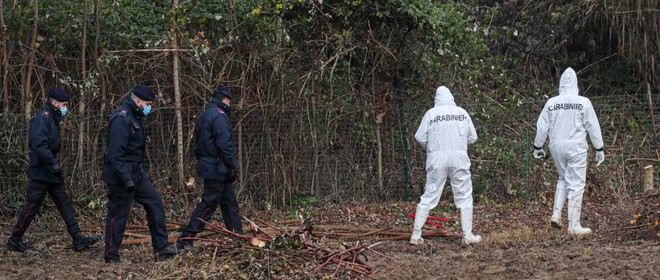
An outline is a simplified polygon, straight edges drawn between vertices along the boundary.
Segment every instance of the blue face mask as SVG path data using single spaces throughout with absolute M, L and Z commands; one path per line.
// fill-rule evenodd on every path
M 62 117 L 66 116 L 68 112 L 68 108 L 66 107 L 61 107 L 63 108 L 59 108 L 60 112 Z
M 143 115 L 146 116 L 151 112 L 152 108 L 152 106 L 150 105 L 145 105 L 143 108 Z

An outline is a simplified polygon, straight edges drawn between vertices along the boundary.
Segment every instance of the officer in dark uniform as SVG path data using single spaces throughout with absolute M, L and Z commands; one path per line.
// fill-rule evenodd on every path
M 241 220 L 239 214 L 239 208 L 234 188 L 232 184 L 236 179 L 236 151 L 229 119 L 230 111 L 230 103 L 233 95 L 225 86 L 215 90 L 212 100 L 201 116 L 197 119 L 195 127 L 195 138 L 196 144 L 195 155 L 198 160 L 198 176 L 204 178 L 204 188 L 202 200 L 192 214 L 189 223 L 177 241 L 177 251 L 186 250 L 193 252 L 192 241 L 184 238 L 193 237 L 203 229 L 205 224 L 198 219 L 206 221 L 211 219 L 216 209 L 220 206 L 224 222 L 227 229 L 239 234 L 243 234 Z
M 137 85 L 116 111 L 110 117 L 108 127 L 108 149 L 106 154 L 101 178 L 108 186 L 108 212 L 106 220 L 104 260 L 108 263 L 119 263 L 118 251 L 122 241 L 129 213 L 134 199 L 144 207 L 152 240 L 155 261 L 165 260 L 176 255 L 176 250 L 169 245 L 166 227 L 164 208 L 161 196 L 154 187 L 143 166 L 144 155 L 146 143 L 145 131 L 142 122 L 142 118 L 151 112 L 151 105 L 155 95 L 149 87 L 142 85 Z
M 73 239 L 73 247 L 74 251 L 80 251 L 99 241 L 101 236 L 89 237 L 81 234 L 75 215 L 72 202 L 65 190 L 61 165 L 56 157 L 61 148 L 60 123 L 67 112 L 68 101 L 70 97 L 66 91 L 59 89 L 51 89 L 49 93 L 49 100 L 30 122 L 29 137 L 30 161 L 28 169 L 28 176 L 30 180 L 27 186 L 26 202 L 21 211 L 18 220 L 6 245 L 9 250 L 20 252 L 25 252 L 29 247 L 22 241 L 22 237 L 30 224 L 41 207 L 46 194 L 49 193 L 66 224 L 67 230 Z

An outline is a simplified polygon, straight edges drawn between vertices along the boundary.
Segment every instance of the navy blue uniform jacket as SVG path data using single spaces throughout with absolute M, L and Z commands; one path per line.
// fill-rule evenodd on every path
M 30 161 L 28 169 L 28 176 L 31 180 L 59 184 L 63 184 L 63 179 L 61 173 L 54 173 L 57 169 L 61 170 L 61 167 L 56 157 L 61 149 L 60 129 L 59 124 L 62 118 L 59 109 L 47 102 L 42 109 L 32 119 L 30 123 L 29 136 L 28 140 L 30 153 Z
M 115 112 L 111 115 L 108 126 L 108 134 L 107 151 L 104 160 L 104 164 L 101 179 L 109 185 L 117 185 L 126 186 L 126 183 L 130 181 L 137 185 L 144 178 L 146 174 L 142 166 L 146 144 L 146 138 L 144 128 L 141 120 L 143 116 L 141 111 L 130 97 L 128 96 Z
M 195 154 L 198 160 L 198 175 L 203 178 L 217 180 L 228 180 L 232 173 L 236 168 L 235 150 L 232 130 L 229 119 L 228 113 L 222 110 L 219 104 L 220 100 L 214 97 L 211 102 L 201 116 L 197 119 L 195 127 L 195 135 L 196 141 Z

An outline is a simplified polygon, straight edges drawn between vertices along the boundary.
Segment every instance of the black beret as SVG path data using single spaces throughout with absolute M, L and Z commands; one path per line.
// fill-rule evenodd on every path
M 228 88 L 224 87 L 220 87 L 216 89 L 213 91 L 214 97 L 221 98 L 226 97 L 230 99 L 230 100 L 233 99 L 234 95 L 230 92 Z
M 152 101 L 155 99 L 155 95 L 153 91 L 147 86 L 143 85 L 136 85 L 132 90 L 133 94 L 142 100 L 147 101 Z
M 54 99 L 60 102 L 67 102 L 70 98 L 69 94 L 64 90 L 55 88 L 56 89 L 51 89 L 48 93 L 50 98 Z

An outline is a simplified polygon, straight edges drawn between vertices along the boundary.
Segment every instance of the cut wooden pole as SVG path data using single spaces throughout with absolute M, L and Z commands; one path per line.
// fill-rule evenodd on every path
M 653 191 L 654 185 L 654 170 L 653 165 L 649 165 L 644 167 L 644 193 L 648 192 Z

